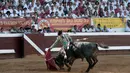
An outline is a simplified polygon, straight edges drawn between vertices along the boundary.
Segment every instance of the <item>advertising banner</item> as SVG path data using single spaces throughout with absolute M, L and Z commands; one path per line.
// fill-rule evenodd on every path
M 93 21 L 93 25 L 95 25 L 95 28 L 99 23 L 103 29 L 104 25 L 109 29 L 114 32 L 124 32 L 125 28 L 126 18 L 94 18 L 92 19 Z
M 9 28 L 13 27 L 11 26 L 19 27 L 23 27 L 27 25 L 29 25 L 30 27 L 31 23 L 31 19 L 19 18 L 12 18 L 8 19 L 0 19 L 0 27 L 3 27 L 4 29 Z
M 45 27 L 49 27 L 54 30 L 61 30 L 66 31 L 70 29 L 75 25 L 77 25 L 79 28 L 80 29 L 83 25 L 92 23 L 90 21 L 92 20 L 83 18 L 79 19 L 75 19 L 63 18 L 59 19 L 61 18 L 53 18 L 51 19 L 39 19 L 38 21 L 39 29 L 43 29 Z

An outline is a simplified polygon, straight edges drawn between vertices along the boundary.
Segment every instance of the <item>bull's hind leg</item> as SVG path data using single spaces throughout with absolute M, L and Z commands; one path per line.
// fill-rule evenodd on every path
M 71 65 L 68 64 L 70 63 L 65 63 L 65 65 L 66 65 L 68 69 L 67 68 L 68 73 L 71 69 Z
M 92 58 L 93 62 L 94 62 L 91 68 L 92 69 L 98 61 L 96 54 L 95 57 L 93 54 Z
M 86 73 L 88 73 L 92 67 L 92 62 L 91 57 L 86 57 L 86 59 L 89 65 L 87 71 L 86 69 Z

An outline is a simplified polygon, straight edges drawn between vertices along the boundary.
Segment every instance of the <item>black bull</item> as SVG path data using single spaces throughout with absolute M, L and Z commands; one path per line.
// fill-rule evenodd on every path
M 56 64 L 61 68 L 63 68 L 64 64 L 68 67 L 68 71 L 72 70 L 71 69 L 71 67 L 73 63 L 76 59 L 81 58 L 83 61 L 83 58 L 85 58 L 89 65 L 86 71 L 86 73 L 88 73 L 90 69 L 92 69 L 97 62 L 98 62 L 97 57 L 98 48 L 99 46 L 103 48 L 108 48 L 108 46 L 103 44 L 100 44 L 92 42 L 75 42 L 74 44 L 73 42 L 68 50 L 66 50 L 67 60 L 65 60 L 63 55 L 61 54 L 58 55 L 55 59 Z

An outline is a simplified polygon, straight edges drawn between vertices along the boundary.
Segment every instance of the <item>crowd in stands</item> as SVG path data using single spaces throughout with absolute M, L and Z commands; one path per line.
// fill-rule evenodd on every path
M 31 17 L 48 18 L 65 18 L 63 17 L 71 18 L 75 18 L 92 17 L 128 17 L 126 16 L 130 15 L 130 0 L 92 0 L 94 1 L 88 0 L 0 0 L 0 18 L 20 17 Z
M 70 32 L 111 32 L 110 29 L 108 29 L 105 25 L 102 29 L 100 24 L 98 24 L 95 28 L 95 26 L 87 24 L 85 25 L 80 29 L 75 25 L 71 28 Z
M 97 18 L 104 17 L 125 17 L 130 16 L 130 0 L 0 0 L 0 18 L 4 19 L 5 18 L 22 18 L 27 17 L 32 18 L 33 21 L 32 22 L 33 24 L 37 24 L 37 18 L 82 18 L 99 17 Z M 93 26 L 90 26 L 91 30 L 93 29 Z M 83 32 L 88 31 L 83 29 L 82 29 Z M 85 26 L 83 27 L 87 28 L 89 27 Z M 30 28 L 32 28 L 31 26 Z

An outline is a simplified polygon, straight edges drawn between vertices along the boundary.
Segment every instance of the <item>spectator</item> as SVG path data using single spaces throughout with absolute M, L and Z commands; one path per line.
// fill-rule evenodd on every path
M 12 14 L 11 13 L 11 17 L 15 18 L 19 16 L 18 15 L 15 10 L 14 10 Z
M 52 32 L 49 26 L 48 28 L 47 26 L 46 31 L 47 32 Z
M 118 5 L 116 5 L 115 13 L 116 17 L 118 17 L 118 13 L 119 15 L 121 11 Z
M 125 31 L 126 32 L 130 32 L 130 20 L 127 20 Z
M 95 32 L 96 31 L 94 26 L 92 25 L 91 24 L 89 31 L 91 32 Z
M 2 26 L 0 29 L 0 33 L 3 33 L 4 30 Z
M 25 32 L 23 27 L 21 27 L 18 29 L 18 33 L 24 33 Z
M 55 14 L 56 15 L 53 17 L 58 18 L 60 17 L 58 11 L 56 11 Z
M 59 7 L 58 11 L 59 15 L 59 17 L 63 17 L 62 16 L 64 13 L 62 7 Z
M 123 17 L 122 12 L 123 11 L 121 11 L 117 13 L 117 17 L 119 18 Z
M 11 33 L 15 33 L 18 32 L 17 28 L 14 26 L 12 26 L 10 30 Z
M 1 11 L 0 14 L 0 19 L 3 18 L 3 15 Z
M 108 28 L 104 25 L 103 30 L 103 32 L 109 32 Z
M 103 31 L 100 24 L 98 24 L 96 28 L 96 32 L 102 32 Z
M 39 16 L 41 18 L 45 18 L 46 16 L 45 12 L 43 11 L 45 10 L 42 10 Z
M 35 26 L 31 26 L 31 33 L 36 33 L 37 31 L 35 28 Z
M 11 18 L 11 12 L 9 11 L 7 11 L 5 15 L 6 17 L 7 18 Z
M 89 25 L 89 24 L 85 25 L 84 25 L 82 29 L 82 32 L 89 32 L 89 28 L 90 30 Z
M 79 32 L 79 30 L 77 26 L 78 25 L 74 25 L 71 30 L 73 32 Z
M 51 12 L 50 16 L 47 17 L 54 18 L 55 16 L 54 12 Z
M 99 15 L 100 17 L 104 17 L 104 13 L 102 8 L 99 8 Z

